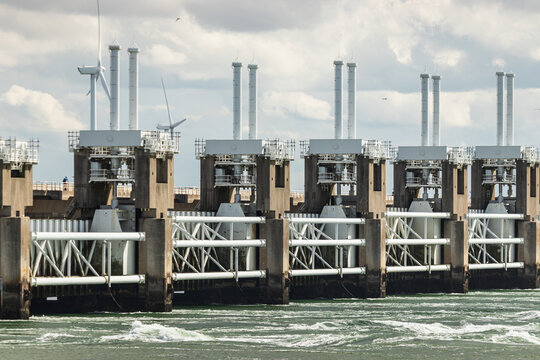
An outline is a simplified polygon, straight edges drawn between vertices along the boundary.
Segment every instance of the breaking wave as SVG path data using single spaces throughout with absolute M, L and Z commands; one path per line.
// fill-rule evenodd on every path
M 108 341 L 112 340 L 123 341 L 160 342 L 171 342 L 194 341 L 210 341 L 214 339 L 201 333 L 180 328 L 172 327 L 156 324 L 144 324 L 137 320 L 132 323 L 131 328 L 127 333 L 123 334 L 103 336 L 99 339 L 102 341 Z

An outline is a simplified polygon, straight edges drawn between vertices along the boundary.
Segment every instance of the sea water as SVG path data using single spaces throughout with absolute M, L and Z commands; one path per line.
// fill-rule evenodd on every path
M 177 307 L 170 313 L 96 313 L 81 315 L 34 316 L 28 321 L 0 321 L 0 359 L 162 359 L 166 358 L 187 359 L 441 359 L 540 359 L 540 290 L 509 290 L 473 292 L 466 294 L 430 294 L 403 296 L 390 296 L 384 299 L 349 299 L 294 301 L 289 305 L 277 306 L 262 305 L 232 306 Z

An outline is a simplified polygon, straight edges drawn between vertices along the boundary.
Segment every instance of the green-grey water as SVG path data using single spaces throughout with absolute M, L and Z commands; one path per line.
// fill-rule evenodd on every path
M 175 308 L 172 313 L 98 313 L 83 315 L 34 316 L 28 321 L 0 321 L 0 359 L 156 359 L 167 358 L 190 359 L 417 359 L 540 359 L 540 290 L 513 290 L 473 292 L 466 295 L 450 294 L 438 294 L 403 296 L 391 296 L 385 299 L 368 300 L 354 299 L 295 301 L 285 306 L 218 306 Z

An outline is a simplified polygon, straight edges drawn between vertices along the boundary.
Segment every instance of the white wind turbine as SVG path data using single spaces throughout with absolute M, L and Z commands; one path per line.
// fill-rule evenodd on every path
M 161 81 L 164 94 L 168 113 L 169 125 L 157 125 L 157 129 L 159 130 L 163 130 L 173 132 L 175 128 L 187 120 L 186 118 L 177 122 L 173 123 L 172 124 L 172 120 L 168 102 L 165 86 L 163 80 L 161 76 Z
M 91 96 L 91 106 L 90 113 L 91 119 L 90 130 L 96 130 L 97 126 L 96 111 L 97 107 L 96 98 L 96 83 L 99 77 L 106 94 L 110 102 L 111 98 L 109 89 L 105 78 L 103 74 L 105 69 L 101 64 L 101 42 L 100 23 L 100 19 L 99 0 L 97 0 L 98 28 L 98 62 L 97 66 L 84 66 L 78 67 L 78 71 L 83 75 L 90 75 L 90 89 L 88 94 L 92 95 Z

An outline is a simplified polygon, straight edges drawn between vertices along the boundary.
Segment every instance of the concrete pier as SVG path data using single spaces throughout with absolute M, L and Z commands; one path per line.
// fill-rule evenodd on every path
M 145 274 L 145 285 L 142 294 L 143 300 L 141 306 L 141 310 L 145 311 L 160 312 L 167 312 L 172 311 L 173 284 L 172 279 L 172 240 L 172 222 L 170 218 L 157 219 L 155 218 L 141 218 L 139 221 L 139 230 L 147 234 L 146 241 L 142 242 L 139 247 L 139 272 Z
M 386 295 L 386 283 L 387 279 L 386 270 L 386 231 L 385 233 L 386 219 L 366 219 L 365 228 L 366 247 L 365 252 L 365 260 L 366 274 L 365 278 L 366 284 L 366 291 L 365 293 L 367 298 L 384 298 Z
M 33 164 L 37 163 L 37 148 L 33 154 L 32 142 L 21 147 L 22 143 L 16 140 L 4 140 L 2 146 L 7 147 L 11 153 L 16 147 L 22 159 L 0 159 L 0 275 L 2 286 L 0 304 L 0 319 L 28 319 L 30 312 L 30 223 L 29 218 L 25 216 L 25 209 L 33 204 L 32 188 L 33 184 Z M 26 160 L 36 156 L 34 160 Z
M 266 239 L 266 247 L 261 249 L 260 254 L 260 268 L 266 270 L 266 279 L 260 281 L 260 301 L 267 304 L 289 304 L 289 290 L 290 286 L 289 269 L 289 225 L 287 219 L 279 219 L 267 218 L 266 223 L 261 225 L 261 236 Z
M 443 224 L 444 232 L 444 237 L 450 239 L 450 245 L 446 245 L 443 250 L 444 254 L 444 263 L 451 265 L 451 271 L 447 275 L 445 280 L 446 284 L 444 287 L 448 292 L 457 293 L 468 293 L 468 287 L 468 229 L 467 221 L 445 220 Z
M 3 299 L 0 310 L 0 319 L 28 319 L 30 314 L 30 233 L 29 218 L 25 217 L 4 217 L 0 219 L 0 278 L 2 278 L 3 294 Z

